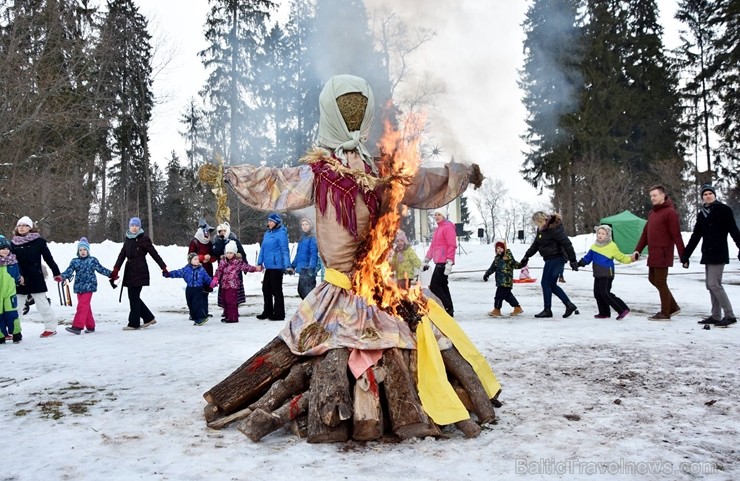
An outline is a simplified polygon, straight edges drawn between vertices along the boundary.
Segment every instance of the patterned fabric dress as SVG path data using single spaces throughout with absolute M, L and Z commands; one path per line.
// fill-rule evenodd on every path
M 296 210 L 314 205 L 316 209 L 316 233 L 320 257 L 326 267 L 341 272 L 350 278 L 359 243 L 358 238 L 368 227 L 374 225 L 384 193 L 385 183 L 366 167 L 364 172 L 343 166 L 328 150 L 314 149 L 303 159 L 305 166 L 286 168 L 273 168 L 242 165 L 227 168 L 225 172 L 226 181 L 244 203 L 256 209 L 268 211 Z M 351 291 L 324 281 L 302 301 L 297 311 L 279 334 L 296 355 L 319 355 L 331 349 L 343 347 L 367 350 L 376 350 L 397 347 L 408 349 L 416 349 L 416 338 L 404 320 L 395 317 L 367 302 Z M 420 168 L 406 192 L 402 203 L 413 208 L 438 208 L 450 202 L 463 193 L 468 185 L 468 165 L 450 163 L 441 168 Z M 441 349 L 447 349 L 451 344 L 436 332 Z

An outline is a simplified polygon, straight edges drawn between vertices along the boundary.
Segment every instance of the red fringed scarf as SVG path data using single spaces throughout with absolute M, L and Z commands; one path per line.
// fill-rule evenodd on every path
M 355 204 L 355 199 L 361 188 L 352 177 L 338 173 L 327 161 L 317 161 L 310 164 L 315 178 L 314 184 L 315 196 L 320 214 L 325 215 L 328 201 L 328 193 L 331 192 L 333 205 L 336 211 L 336 219 L 356 240 L 358 237 Z M 362 190 L 363 199 L 369 210 L 371 225 L 374 225 L 380 206 L 379 187 L 374 190 Z M 370 174 L 372 170 L 365 164 L 365 173 Z

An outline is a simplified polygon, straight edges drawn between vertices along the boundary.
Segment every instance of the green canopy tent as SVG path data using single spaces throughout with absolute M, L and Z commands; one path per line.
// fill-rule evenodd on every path
M 632 253 L 642 233 L 644 227 L 647 221 L 633 214 L 626 210 L 618 214 L 602 218 L 600 223 L 612 226 L 613 239 L 622 252 L 628 254 Z M 643 254 L 647 254 L 647 247 L 643 250 Z

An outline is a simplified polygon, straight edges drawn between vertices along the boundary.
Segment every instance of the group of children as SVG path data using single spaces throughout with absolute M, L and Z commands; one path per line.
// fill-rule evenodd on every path
M 625 302 L 611 292 L 615 271 L 614 260 L 624 264 L 632 263 L 632 256 L 622 253 L 612 238 L 612 228 L 607 225 L 600 225 L 595 228 L 596 240 L 584 257 L 577 262 L 580 267 L 593 263 L 594 295 L 597 304 L 598 312 L 594 317 L 598 319 L 606 319 L 611 317 L 611 308 L 617 313 L 617 320 L 623 319 L 631 312 Z M 502 239 L 494 244 L 496 254 L 492 263 L 483 276 L 483 280 L 487 282 L 490 276 L 494 274 L 497 288 L 494 299 L 494 309 L 487 314 L 492 317 L 502 317 L 501 309 L 505 300 L 514 308 L 510 316 L 516 316 L 524 312 L 512 291 L 514 281 L 513 274 L 514 269 L 526 268 L 526 264 L 518 263 Z

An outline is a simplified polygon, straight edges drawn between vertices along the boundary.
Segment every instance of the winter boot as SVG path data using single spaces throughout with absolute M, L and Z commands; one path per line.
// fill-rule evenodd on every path
M 81 328 L 73 327 L 65 327 L 65 329 L 66 331 L 76 335 L 80 335 L 82 331 L 82 329 Z
M 549 318 L 553 317 L 553 315 L 551 309 L 542 309 L 544 310 L 539 313 L 534 315 L 535 318 Z
M 564 319 L 570 316 L 571 314 L 576 313 L 574 314 L 579 314 L 579 312 L 576 306 L 572 303 L 572 302 L 568 304 L 567 303 L 565 312 L 563 315 Z
M 487 314 L 491 317 L 502 317 L 502 314 L 500 308 L 495 308 Z
M 13 343 L 16 344 L 17 344 L 21 342 L 23 337 L 22 334 L 23 333 L 15 333 L 12 335 Z
M 513 310 L 510 314 L 511 317 L 516 316 L 523 313 L 524 312 L 521 306 L 515 306 Z
M 716 327 L 725 327 L 725 328 L 737 322 L 737 320 L 735 317 L 725 316 L 724 318 L 719 321 L 718 320 L 715 324 Z

